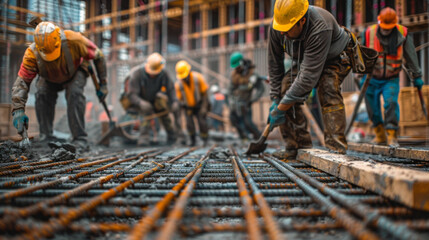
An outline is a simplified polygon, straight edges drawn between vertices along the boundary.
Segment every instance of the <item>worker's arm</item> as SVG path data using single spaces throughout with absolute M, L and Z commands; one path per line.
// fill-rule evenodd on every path
M 264 80 L 265 79 L 261 78 L 255 74 L 256 75 L 253 75 L 250 80 L 251 82 L 253 86 L 253 89 L 256 91 L 253 96 L 251 100 L 251 103 L 258 101 L 263 95 L 265 90 L 264 84 L 263 82 Z M 253 76 L 254 78 L 253 80 L 252 78 Z M 252 83 L 253 82 L 254 80 L 254 83 Z
M 18 109 L 24 109 L 28 98 L 28 94 L 32 80 L 35 78 L 38 73 L 37 61 L 35 56 L 33 52 L 29 46 L 25 52 L 22 63 L 19 70 L 17 79 L 15 81 L 12 88 L 12 110 L 14 111 Z
M 142 98 L 142 87 L 140 83 L 141 79 L 140 78 L 142 77 L 141 74 L 142 69 L 137 69 L 130 74 L 129 87 L 129 96 L 131 104 L 140 108 L 140 110 L 144 111 L 148 111 L 152 108 L 150 103 Z
M 304 51 L 302 64 L 301 62 L 300 66 L 300 70 L 292 85 L 286 92 L 284 96 L 280 102 L 280 105 L 284 104 L 285 105 L 292 104 L 296 102 L 303 102 L 318 82 L 322 73 L 324 65 L 326 64 L 328 54 L 331 42 L 332 34 L 331 30 L 327 30 L 312 36 L 306 40 L 306 47 Z
M 282 37 L 281 33 L 273 29 L 270 24 L 269 32 L 268 49 L 268 68 L 270 83 L 270 99 L 276 102 L 279 102 L 281 94 L 281 86 L 283 77 L 285 73 L 284 62 L 283 35 Z
M 414 79 L 423 77 L 422 76 L 422 72 L 420 67 L 419 66 L 418 59 L 414 44 L 413 45 L 413 40 L 412 36 L 408 35 L 407 36 L 403 46 L 403 53 L 405 61 L 405 66 L 407 70 L 411 73 Z

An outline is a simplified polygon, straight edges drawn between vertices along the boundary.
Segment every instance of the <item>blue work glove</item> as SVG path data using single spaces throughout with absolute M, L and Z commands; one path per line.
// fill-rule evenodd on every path
M 285 115 L 286 111 L 279 110 L 276 106 L 276 108 L 270 112 L 269 118 L 270 128 L 269 130 L 272 131 L 274 128 L 275 127 L 280 125 L 286 122 L 286 120 Z
M 275 108 L 276 110 L 279 104 L 277 100 L 276 102 L 275 99 L 269 109 L 269 114 L 268 118 L 267 123 L 270 123 L 271 119 L 271 113 Z
M 13 124 L 16 129 L 17 129 L 19 134 L 21 134 L 24 130 L 24 126 L 27 130 L 28 129 L 28 125 L 29 119 L 26 115 L 24 109 L 19 109 L 12 112 L 13 119 Z
M 104 100 L 106 97 L 108 93 L 107 84 L 105 83 L 100 83 L 100 87 L 97 91 L 96 93 L 98 98 L 99 98 L 100 102 Z
M 416 78 L 414 80 L 414 86 L 416 87 L 420 90 L 421 90 L 424 83 L 423 82 L 422 78 L 420 77 Z

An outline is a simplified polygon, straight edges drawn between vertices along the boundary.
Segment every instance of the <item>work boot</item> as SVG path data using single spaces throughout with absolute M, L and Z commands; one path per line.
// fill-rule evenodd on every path
M 386 144 L 386 132 L 384 127 L 383 124 L 379 124 L 374 128 L 375 136 L 371 141 L 372 144 L 382 145 Z
M 172 145 L 176 143 L 177 139 L 176 135 L 173 133 L 167 133 L 167 145 Z
M 389 147 L 393 147 L 394 148 L 399 147 L 399 144 L 397 138 L 397 130 L 393 129 L 387 129 L 387 144 Z
M 195 135 L 191 135 L 190 138 L 191 142 L 190 142 L 189 146 L 196 146 L 196 136 Z
M 280 150 L 273 153 L 272 155 L 280 160 L 295 160 L 297 155 L 297 149 L 288 149 L 284 150 Z
M 80 150 L 81 151 L 86 151 L 90 149 L 89 145 L 86 139 L 74 139 L 71 143 L 72 145 L 76 147 L 76 149 Z

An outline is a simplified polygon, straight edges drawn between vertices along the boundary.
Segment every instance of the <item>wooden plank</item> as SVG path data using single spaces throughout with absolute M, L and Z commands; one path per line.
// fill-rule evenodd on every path
M 373 154 L 381 154 L 385 156 L 410 159 L 424 161 L 429 161 L 429 150 L 419 149 L 414 149 L 410 147 L 405 147 L 393 148 L 386 146 L 384 146 L 369 144 L 348 143 L 349 150 L 368 153 Z
M 7 8 L 20 12 L 31 14 L 38 17 L 42 17 L 46 16 L 44 14 L 32 11 L 29 10 L 24 8 L 10 5 L 8 5 Z
M 424 210 L 429 210 L 429 174 L 425 172 L 398 167 L 380 163 L 376 163 L 360 160 L 354 157 L 330 153 L 326 150 L 314 149 L 299 150 L 298 159 L 303 162 L 328 173 L 364 188 L 375 192 L 412 208 Z

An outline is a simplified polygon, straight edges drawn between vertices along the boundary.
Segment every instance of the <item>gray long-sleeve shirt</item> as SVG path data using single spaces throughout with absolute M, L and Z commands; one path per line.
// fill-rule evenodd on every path
M 131 104 L 138 106 L 142 100 L 147 101 L 153 104 L 155 100 L 156 96 L 158 92 L 164 91 L 168 98 L 170 104 L 177 101 L 174 85 L 172 81 L 169 77 L 167 73 L 163 70 L 154 78 L 150 78 L 148 74 L 147 75 L 145 71 L 144 64 L 143 64 L 131 70 L 129 86 L 129 96 Z M 165 87 L 165 89 L 162 88 Z
M 268 65 L 271 89 L 270 94 L 271 99 L 280 98 L 281 86 L 282 80 L 285 74 L 284 64 L 285 52 L 292 57 L 294 61 L 298 61 L 299 72 L 292 85 L 287 91 L 280 103 L 286 104 L 304 101 L 315 86 L 319 80 L 326 62 L 337 57 L 345 48 L 349 40 L 349 36 L 338 24 L 335 18 L 327 11 L 318 7 L 310 6 L 308 10 L 307 20 L 299 39 L 293 40 L 288 39 L 278 31 L 274 30 L 271 26 L 269 32 L 268 55 Z

